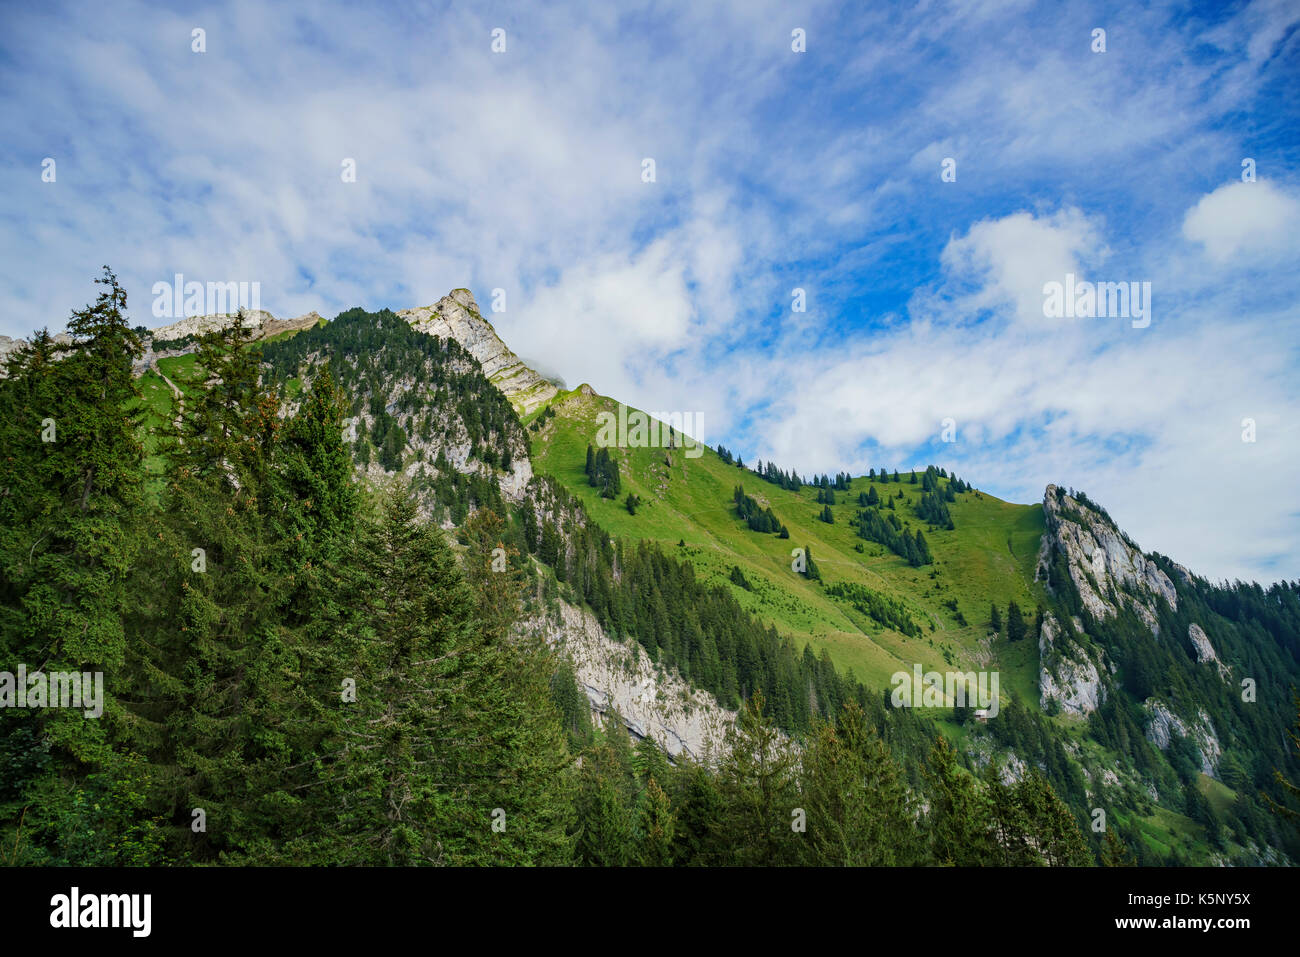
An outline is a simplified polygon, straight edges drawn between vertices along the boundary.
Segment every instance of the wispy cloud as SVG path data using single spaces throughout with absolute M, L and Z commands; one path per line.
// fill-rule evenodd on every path
M 1293 4 L 1259 1 L 1230 8 L 998 2 L 864 8 L 861 4 L 749 2 L 707 5 L 684 2 L 608 6 L 417 4 L 389 9 L 323 2 L 309 17 L 272 5 L 232 2 L 183 12 L 135 2 L 75 10 L 57 5 L 10 9 L 0 44 L 0 98 L 10 122 L 0 153 L 0 332 L 18 336 L 62 321 L 91 295 L 89 280 L 106 261 L 125 278 L 136 318 L 147 323 L 151 284 L 173 276 L 261 281 L 264 305 L 281 315 L 431 303 L 452 287 L 470 286 L 484 303 L 504 288 L 508 311 L 489 316 L 517 352 L 644 408 L 704 411 L 710 440 L 808 472 L 939 460 L 997 495 L 1035 501 L 1048 480 L 1088 489 L 1147 547 L 1167 552 L 1209 575 L 1273 578 L 1300 574 L 1294 475 L 1300 474 L 1297 279 L 1296 66 L 1300 18 Z M 1154 321 L 1144 330 L 1117 320 L 1047 320 L 1041 286 L 1070 272 L 1095 280 L 1152 282 Z M 958 421 L 958 443 L 938 441 L 944 417 Z M 1258 182 L 1239 181 L 1244 157 L 1257 161 Z M 1241 419 L 1257 421 L 1257 442 L 1241 442 Z M 43 158 L 57 161 L 57 182 L 41 182 Z M 506 30 L 506 52 L 491 52 L 491 30 Z M 192 29 L 206 30 L 206 53 L 191 51 Z M 1092 52 L 1094 28 L 1106 29 L 1107 52 Z M 790 49 L 793 29 L 805 30 L 807 53 Z M 808 311 L 791 312 L 793 289 L 803 289 Z M 343 160 L 356 161 L 357 182 L 342 182 Z M 655 159 L 655 182 L 642 181 L 643 159 Z M 955 162 L 955 183 L 939 177 L 945 159 Z

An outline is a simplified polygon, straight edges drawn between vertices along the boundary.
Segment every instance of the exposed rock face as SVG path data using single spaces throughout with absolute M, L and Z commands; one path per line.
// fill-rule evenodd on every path
M 1218 659 L 1217 654 L 1204 630 L 1197 623 L 1191 623 L 1189 627 L 1189 639 L 1192 644 L 1199 663 L 1211 663 L 1216 666 L 1222 679 L 1227 680 L 1229 673 L 1229 668 Z
M 195 351 L 198 343 L 191 341 L 177 347 L 156 348 L 159 344 L 182 340 L 189 336 L 194 337 L 224 328 L 234 321 L 234 315 L 214 315 L 186 319 L 171 325 L 151 330 L 148 336 L 143 338 L 144 354 L 133 363 L 133 372 L 138 375 L 151 368 L 158 372 L 155 363 L 158 359 L 182 355 Z M 246 325 L 250 328 L 250 341 L 263 341 L 286 332 L 294 332 L 314 328 L 323 319 L 314 311 L 292 319 L 277 319 L 264 311 L 245 313 Z
M 177 340 L 189 337 L 197 337 L 224 328 L 232 323 L 236 318 L 235 314 L 214 314 L 210 315 L 185 317 L 171 324 L 150 330 L 150 336 L 155 340 Z M 252 331 L 259 332 L 266 324 L 276 321 L 270 313 L 264 310 L 246 310 L 245 315 L 245 325 Z
M 292 319 L 271 319 L 260 327 L 258 339 L 268 339 L 286 332 L 296 332 L 313 328 L 323 321 L 321 316 L 314 310 L 306 314 Z
M 531 632 L 544 634 L 550 643 L 560 645 L 570 656 L 579 682 L 583 685 L 594 713 L 604 715 L 616 708 L 633 736 L 653 738 L 673 759 L 684 753 L 697 760 L 714 757 L 723 746 L 726 730 L 734 724 L 736 714 L 720 707 L 710 693 L 691 689 L 677 674 L 659 671 L 635 642 L 622 643 L 609 638 L 590 610 L 561 601 L 556 616 L 536 616 L 523 624 Z
M 1221 752 L 1221 745 L 1209 717 L 1203 709 L 1199 710 L 1195 721 L 1188 723 L 1172 712 L 1166 703 L 1156 698 L 1147 699 L 1148 720 L 1145 737 L 1163 751 L 1168 748 L 1174 734 L 1184 737 L 1190 737 L 1200 757 L 1202 773 L 1217 778 L 1217 767 Z
M 1090 714 L 1106 701 L 1106 690 L 1096 663 L 1075 647 L 1068 653 L 1058 645 L 1063 632 L 1051 613 L 1045 615 L 1039 639 L 1040 665 L 1039 683 L 1040 707 L 1046 710 L 1050 702 L 1056 701 L 1063 713 L 1082 717 Z
M 508 440 L 510 459 L 508 470 L 496 469 L 473 457 L 474 445 L 465 423 L 449 404 L 428 412 L 432 417 L 428 438 L 418 426 L 416 413 L 402 410 L 401 397 L 420 389 L 421 375 L 398 378 L 389 375 L 379 384 L 379 391 L 387 400 L 386 410 L 407 433 L 406 455 L 400 475 L 407 481 L 438 474 L 437 462 L 445 461 L 447 468 L 462 474 L 477 474 L 496 482 L 503 498 L 513 503 L 521 502 L 533 474 L 526 438 L 521 430 L 515 429 Z M 363 429 L 373 435 L 377 418 L 366 405 L 359 415 L 343 420 L 344 438 L 351 443 Z M 395 473 L 386 472 L 378 460 L 372 459 L 367 466 L 355 465 L 356 469 L 368 479 L 381 484 Z M 420 513 L 427 518 L 434 514 L 432 494 L 426 490 L 416 495 Z M 452 362 L 452 369 L 463 374 L 475 367 L 468 357 Z M 282 404 L 281 415 L 288 416 L 295 414 L 299 406 L 298 400 Z M 310 387 L 314 376 L 302 372 L 303 396 Z M 445 518 L 442 527 L 451 527 L 451 519 Z M 314 362 L 320 357 L 313 352 L 309 358 Z
M 968 742 L 966 753 L 970 756 L 972 763 L 977 770 L 982 771 L 987 768 L 992 761 L 997 761 L 999 778 L 1003 784 L 1010 785 L 1015 784 L 1023 778 L 1029 769 L 1027 763 L 1012 750 L 1008 749 L 1003 754 L 990 739 L 982 737 L 972 737 Z
M 1172 734 L 1176 733 L 1181 736 L 1186 736 L 1186 725 L 1160 701 L 1153 699 L 1148 703 L 1149 711 L 1149 719 L 1146 731 L 1146 738 L 1162 750 L 1167 749 L 1170 743 Z
M 488 321 L 482 317 L 471 293 L 465 289 L 458 289 L 443 298 L 435 305 L 404 310 L 396 313 L 415 329 L 438 337 L 454 339 L 480 362 L 485 376 L 505 394 L 520 413 L 525 414 L 539 407 L 558 393 L 556 387 L 529 367 L 504 344 Z
M 486 377 L 503 392 L 522 416 L 548 402 L 558 391 L 556 386 L 527 365 L 505 345 L 488 321 L 483 318 L 471 293 L 466 289 L 456 289 L 433 305 L 403 310 L 397 313 L 415 329 L 438 337 L 454 339 L 478 361 Z M 217 314 L 184 318 L 150 331 L 150 339 L 162 342 L 194 337 L 225 327 L 235 320 L 234 314 Z M 314 311 L 294 319 L 277 319 L 265 310 L 246 310 L 245 319 L 255 339 L 266 339 L 284 332 L 309 328 L 320 322 L 321 317 Z M 193 351 L 193 345 L 174 351 L 152 352 L 135 363 L 136 374 L 142 373 L 157 358 Z M 0 368 L 9 353 L 27 343 L 0 335 Z M 55 337 L 56 341 L 71 341 L 65 332 Z
M 11 353 L 16 351 L 23 346 L 27 344 L 25 340 L 17 339 L 4 335 L 0 335 L 0 367 L 5 363 Z M 3 369 L 0 368 L 0 375 L 3 375 Z
M 1177 595 L 1173 583 L 1165 573 L 1142 553 L 1108 518 L 1066 494 L 1053 485 L 1048 485 L 1044 499 L 1046 530 L 1040 547 L 1036 580 L 1048 580 L 1048 568 L 1057 551 L 1065 556 L 1067 569 L 1084 605 L 1096 619 L 1113 618 L 1118 612 L 1117 602 L 1126 602 L 1158 637 L 1157 600 L 1162 598 L 1177 609 Z
M 235 320 L 235 314 L 214 314 L 204 316 L 188 317 L 171 324 L 153 329 L 141 336 L 144 354 L 133 362 L 133 374 L 138 375 L 153 367 L 157 359 L 182 355 L 195 351 L 197 344 L 191 340 L 207 333 L 225 328 Z M 254 341 L 267 339 L 285 332 L 311 328 L 321 322 L 321 317 L 314 311 L 292 319 L 277 319 L 264 310 L 245 312 L 245 321 L 250 331 L 250 339 Z M 9 354 L 28 344 L 26 340 L 0 336 L 0 378 L 4 375 L 2 367 Z M 55 343 L 68 346 L 73 340 L 66 332 L 53 336 Z M 155 348 L 156 344 L 188 339 L 192 341 L 181 345 Z
M 0 378 L 5 378 L 7 374 L 5 366 L 11 354 L 28 345 L 28 340 L 17 339 L 0 334 Z M 67 346 L 72 344 L 73 340 L 72 336 L 66 332 L 60 332 L 51 337 L 54 343 L 59 346 Z M 59 354 L 56 352 L 54 357 L 58 358 Z

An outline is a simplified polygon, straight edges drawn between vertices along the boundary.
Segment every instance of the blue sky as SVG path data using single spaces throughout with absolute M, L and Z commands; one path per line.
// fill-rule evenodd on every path
M 1300 7 L 1284 1 L 1195 6 L 1007 2 L 874 5 L 747 1 L 731 3 L 509 4 L 276 4 L 5 6 L 0 34 L 0 94 L 8 133 L 0 145 L 0 334 L 24 337 L 91 299 L 99 264 L 110 263 L 128 287 L 134 319 L 150 326 L 151 286 L 180 272 L 190 279 L 260 281 L 263 306 L 280 315 L 427 304 L 468 285 L 486 310 L 494 288 L 506 290 L 505 311 L 487 315 L 519 354 L 644 409 L 703 412 L 705 441 L 806 472 L 939 463 L 1003 498 L 1036 502 L 1049 481 L 1087 490 L 1139 542 L 1213 578 L 1300 578 L 1300 136 Z M 1140 330 L 1121 318 L 1049 319 L 1042 314 L 1043 285 L 1072 272 L 1086 280 L 1151 282 L 1152 324 Z M 805 289 L 807 311 L 791 312 L 793 289 Z M 339 176 L 345 158 L 356 160 L 357 182 Z M 492 52 L 492 29 L 505 29 L 505 52 Z M 56 181 L 41 181 L 44 158 L 56 160 Z M 792 51 L 792 30 L 805 30 L 806 52 Z M 642 182 L 644 158 L 655 159 L 656 181 Z M 206 52 L 192 51 L 193 29 L 205 30 Z M 1255 160 L 1256 181 L 1241 181 L 1245 157 Z M 1256 441 L 1241 441 L 1245 418 L 1255 420 Z M 956 161 L 955 182 L 939 177 L 946 158 Z M 955 422 L 956 442 L 941 441 L 944 419 Z M 1105 29 L 1106 52 L 1093 52 L 1096 28 Z

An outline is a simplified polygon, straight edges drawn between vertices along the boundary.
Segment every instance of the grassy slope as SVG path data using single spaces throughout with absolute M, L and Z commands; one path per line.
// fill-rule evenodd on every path
M 891 674 L 919 663 L 946 671 L 945 652 L 955 665 L 975 668 L 980 642 L 986 638 L 990 600 L 1005 608 L 1012 599 L 1031 610 L 1037 602 L 1032 569 L 1043 527 L 1041 506 L 1012 505 L 986 495 L 962 494 L 951 508 L 956 530 L 931 530 L 913 514 L 921 485 L 880 483 L 878 493 L 906 496 L 896 502 L 897 517 L 924 531 L 937 563 L 914 569 L 882 546 L 861 540 L 847 521 L 857 513 L 857 493 L 870 487 L 866 479 L 855 479 L 851 493 L 838 493 L 832 526 L 820 521 L 815 488 L 787 491 L 723 461 L 707 448 L 699 458 L 688 458 L 682 449 L 672 450 L 670 468 L 664 448 L 612 449 L 621 464 L 624 491 L 640 495 L 644 505 L 632 517 L 619 501 L 604 500 L 587 483 L 584 471 L 586 445 L 595 441 L 597 412 L 618 410 L 613 400 L 576 391 L 562 394 L 551 404 L 557 415 L 532 436 L 535 470 L 553 475 L 582 499 L 595 519 L 615 536 L 656 541 L 692 561 L 704 579 L 724 583 L 733 564 L 740 567 L 755 589 L 752 593 L 730 584 L 741 603 L 782 632 L 828 650 L 833 660 L 872 686 L 885 687 Z M 924 633 L 916 639 L 876 624 L 791 570 L 791 548 L 807 545 L 826 582 L 853 581 L 904 602 Z M 1004 689 L 1010 680 L 1018 694 L 1036 700 L 1037 653 L 1025 642 L 1009 650 L 1005 641 L 995 643 Z M 736 484 L 774 513 L 790 529 L 791 539 L 751 532 L 734 513 L 732 497 Z M 945 603 L 952 598 L 969 624 L 962 627 Z
M 1004 609 L 1011 599 L 1032 610 L 1039 593 L 1031 578 L 1043 525 L 1042 506 L 1009 504 L 986 494 L 963 493 L 950 507 L 956 530 L 929 530 L 912 512 L 920 485 L 879 483 L 877 493 L 907 496 L 895 504 L 900 519 L 924 530 L 937 563 L 917 570 L 879 545 L 861 540 L 847 522 L 856 512 L 857 493 L 870 487 L 866 479 L 856 479 L 850 492 L 837 494 L 834 526 L 819 521 L 814 488 L 788 492 L 721 461 L 710 449 L 693 459 L 674 449 L 670 468 L 661 448 L 617 450 L 625 488 L 644 500 L 635 517 L 620 502 L 604 500 L 587 483 L 584 469 L 586 445 L 595 441 L 597 411 L 618 411 L 615 401 L 574 391 L 561 393 L 550 403 L 557 415 L 531 437 L 535 470 L 557 477 L 607 530 L 628 540 L 649 539 L 692 562 L 703 579 L 728 585 L 744 606 L 782 632 L 827 650 L 839 668 L 849 669 L 870 686 L 886 688 L 890 674 L 920 661 L 928 669 L 946 670 L 945 650 L 959 668 L 977 667 L 991 600 Z M 790 549 L 808 544 L 826 582 L 854 581 L 904 602 L 924 632 L 914 640 L 871 621 L 790 570 Z M 1037 647 L 1029 640 L 1013 645 L 1000 638 L 990 646 L 1003 690 L 1028 703 L 1037 703 Z M 1148 841 L 1157 848 L 1180 846 L 1201 855 L 1206 850 L 1199 825 L 1166 809 L 1154 807 L 1151 815 L 1138 818 Z M 748 531 L 731 506 L 735 484 L 774 512 L 791 532 L 789 541 Z M 172 391 L 150 370 L 140 378 L 147 432 L 169 424 L 175 413 Z M 159 367 L 187 395 L 198 373 L 193 355 L 160 360 Z M 1231 791 L 1207 779 L 1203 784 L 1216 808 L 1231 800 Z M 728 583 L 731 566 L 739 566 L 754 588 L 751 593 Z M 966 730 L 941 718 L 945 732 L 960 744 Z M 963 627 L 943 602 L 953 598 L 969 624 Z M 524 419 L 526 425 L 542 414 L 540 408 Z M 153 437 L 145 436 L 147 452 L 153 453 Z
M 914 515 L 920 484 L 875 483 L 880 496 L 905 494 L 895 505 L 898 518 L 924 531 L 936 563 L 915 569 L 880 545 L 859 539 L 847 520 L 857 514 L 857 495 L 873 483 L 857 477 L 850 492 L 837 494 L 833 526 L 820 521 L 815 488 L 786 491 L 721 460 L 711 449 L 692 459 L 673 449 L 670 468 L 663 448 L 610 449 L 620 462 L 623 490 L 619 500 L 605 500 L 588 484 L 584 470 L 586 446 L 595 443 L 598 411 L 618 412 L 616 401 L 576 390 L 559 394 L 550 404 L 555 413 L 531 438 L 535 471 L 556 477 L 606 530 L 627 540 L 648 539 L 691 561 L 702 579 L 726 585 L 746 608 L 798 642 L 808 641 L 818 653 L 825 647 L 838 667 L 851 670 L 870 687 L 888 688 L 890 675 L 920 661 L 927 670 L 997 669 L 1004 699 L 1010 693 L 1032 708 L 1037 708 L 1038 649 L 1034 641 L 988 640 L 989 605 L 995 600 L 1002 611 L 1015 599 L 1030 619 L 1043 593 L 1032 577 L 1044 523 L 1042 506 L 1012 504 L 983 493 L 963 493 L 949 506 L 956 530 L 931 529 Z M 918 640 L 884 627 L 826 595 L 822 587 L 790 571 L 791 548 L 808 544 L 826 582 L 854 581 L 904 602 L 924 632 Z M 1147 842 L 1163 851 L 1176 847 L 1203 861 L 1209 850 L 1202 826 L 1169 809 L 1153 806 L 1148 814 L 1136 818 Z M 789 528 L 791 539 L 751 532 L 735 514 L 731 498 L 738 483 Z M 1201 785 L 1218 808 L 1233 800 L 1232 791 L 1206 778 Z M 967 731 L 941 714 L 934 716 L 949 739 L 962 748 Z M 1076 719 L 1050 718 L 1064 736 L 1082 744 L 1083 729 Z M 739 566 L 753 587 L 751 593 L 729 582 L 731 566 Z M 630 490 L 644 501 L 635 516 L 628 513 L 621 500 Z M 962 627 L 945 601 L 953 599 L 968 624 Z M 540 408 L 524 419 L 526 426 L 540 417 Z M 1086 750 L 1102 754 L 1100 747 L 1089 743 Z

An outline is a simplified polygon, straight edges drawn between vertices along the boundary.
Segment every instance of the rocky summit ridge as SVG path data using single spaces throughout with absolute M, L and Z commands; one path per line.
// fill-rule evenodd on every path
M 480 312 L 471 292 L 464 288 L 454 290 L 433 305 L 402 310 L 396 314 L 407 321 L 414 329 L 436 337 L 454 339 L 479 362 L 485 376 L 502 391 L 521 414 L 527 414 L 550 400 L 558 391 L 556 387 L 527 365 L 507 346 Z
M 432 305 L 401 310 L 396 314 L 417 330 L 436 337 L 454 339 L 479 362 L 486 377 L 502 392 L 522 416 L 532 412 L 557 394 L 557 387 L 529 366 L 504 343 L 490 323 L 482 315 L 469 289 L 460 288 L 453 291 Z M 232 313 L 188 317 L 148 331 L 145 340 L 146 355 L 136 363 L 137 374 L 149 367 L 153 359 L 194 351 L 194 338 L 230 325 L 237 317 Z M 264 309 L 245 312 L 245 320 L 255 340 L 265 340 L 281 334 L 313 327 L 323 320 L 315 311 L 290 319 L 278 319 Z M 12 352 L 27 344 L 25 340 L 0 335 L 0 364 Z M 70 343 L 71 339 L 65 332 L 54 337 L 58 343 Z

